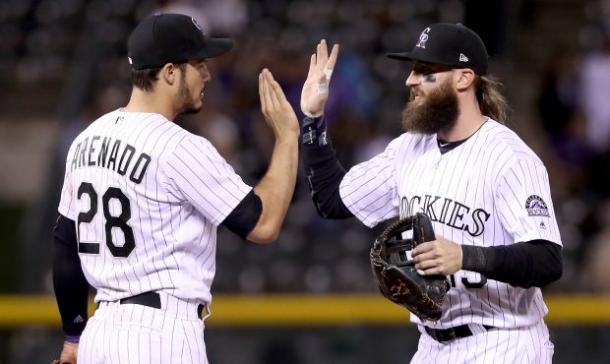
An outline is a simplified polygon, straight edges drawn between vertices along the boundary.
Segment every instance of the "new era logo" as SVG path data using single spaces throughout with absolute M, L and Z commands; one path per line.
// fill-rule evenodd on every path
M 460 53 L 459 57 L 459 61 L 462 62 L 468 62 L 469 60 L 469 58 L 465 55 L 462 53 Z
M 191 17 L 192 22 L 195 26 L 195 27 L 201 31 L 202 31 L 202 27 L 199 24 L 195 19 L 196 18 Z

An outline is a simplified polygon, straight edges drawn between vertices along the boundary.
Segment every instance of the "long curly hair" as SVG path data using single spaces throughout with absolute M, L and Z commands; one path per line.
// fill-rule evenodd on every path
M 475 83 L 475 91 L 477 100 L 482 113 L 483 114 L 488 116 L 499 122 L 504 123 L 507 121 L 509 109 L 508 104 L 506 99 L 499 90 L 502 85 L 498 80 L 491 76 L 476 76 Z

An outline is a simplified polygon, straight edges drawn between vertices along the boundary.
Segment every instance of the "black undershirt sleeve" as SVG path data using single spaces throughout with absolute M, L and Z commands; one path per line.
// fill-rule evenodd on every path
M 346 173 L 346 171 L 337 159 L 336 154 L 330 142 L 326 137 L 325 125 L 322 120 L 308 118 L 306 117 L 302 125 L 302 146 L 301 150 L 302 160 L 308 180 L 313 202 L 319 215 L 324 218 L 331 219 L 342 219 L 354 216 L 345 205 L 342 200 L 339 191 L 339 187 L 342 180 Z
M 256 225 L 262 213 L 262 202 L 259 196 L 255 194 L 254 189 L 252 189 L 225 219 L 221 224 L 227 227 L 231 231 L 242 238 L 245 239 L 254 228 Z
M 513 286 L 528 288 L 533 286 L 542 287 L 559 279 L 562 274 L 562 263 L 561 246 L 552 242 L 544 240 L 534 240 L 526 242 L 521 242 L 510 245 L 486 247 L 463 245 L 463 269 L 478 272 L 484 275 L 488 278 L 508 283 Z
M 62 328 L 65 335 L 74 336 L 80 336 L 85 326 L 88 317 L 87 310 L 89 286 L 81 267 L 77 246 L 77 240 L 74 221 L 60 215 L 54 228 L 53 269 L 53 284 L 58 307 L 62 320 Z

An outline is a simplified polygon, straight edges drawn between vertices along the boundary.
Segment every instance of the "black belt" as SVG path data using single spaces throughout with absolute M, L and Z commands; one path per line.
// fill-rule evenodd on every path
M 160 295 L 156 292 L 147 292 L 119 300 L 120 304 L 136 304 L 158 309 L 161 309 L 161 302 Z M 199 304 L 197 308 L 197 316 L 202 319 L 202 313 L 205 307 L 203 304 Z
M 425 326 L 425 331 L 434 339 L 439 342 L 443 342 L 474 335 L 468 325 L 462 325 L 451 328 L 445 329 L 433 329 Z M 482 325 L 483 328 L 488 331 L 494 328 L 494 327 Z

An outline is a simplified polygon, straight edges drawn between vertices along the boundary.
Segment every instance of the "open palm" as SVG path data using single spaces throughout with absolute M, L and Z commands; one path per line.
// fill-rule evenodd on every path
M 317 117 L 323 114 L 325 104 L 327 100 L 329 92 L 329 84 L 336 62 L 339 50 L 339 45 L 335 44 L 332 49 L 330 56 L 329 56 L 326 42 L 323 38 L 318 44 L 316 49 L 316 53 L 311 55 L 309 71 L 307 78 L 303 86 L 301 97 L 301 109 L 304 114 L 311 117 Z

